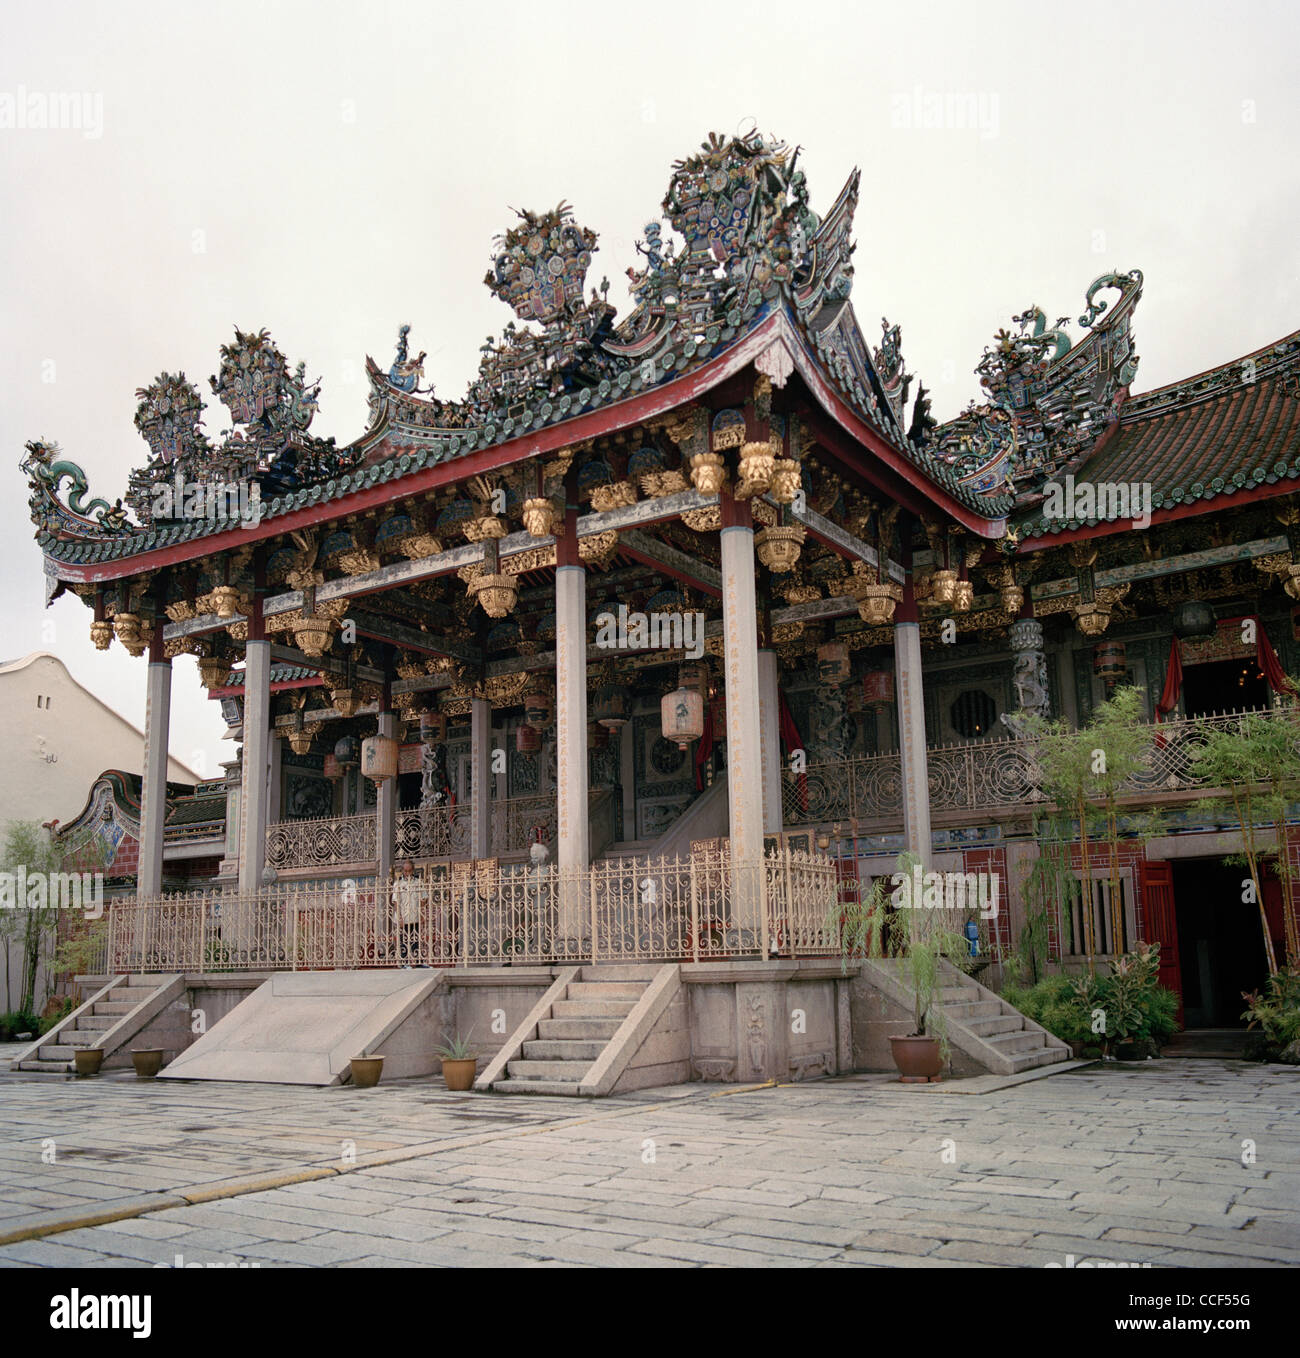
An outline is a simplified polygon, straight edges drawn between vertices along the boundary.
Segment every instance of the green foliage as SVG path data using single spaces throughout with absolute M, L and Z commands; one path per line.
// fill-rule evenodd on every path
M 41 1036 L 47 1033 L 70 1014 L 76 1006 L 75 1002 L 70 995 L 62 998 L 56 1003 L 47 1006 L 46 1014 L 40 1019 L 38 1032 Z
M 37 1034 L 40 1029 L 40 1020 L 36 1015 L 28 1011 L 16 1010 L 0 1014 L 0 1041 L 14 1041 L 19 1033 Z
M 827 925 L 839 935 L 843 968 L 846 972 L 851 956 L 897 960 L 911 996 L 916 1035 L 938 1036 L 946 1060 L 948 1051 L 943 1010 L 934 1006 L 934 996 L 943 986 L 943 962 L 947 960 L 965 971 L 970 965 L 969 944 L 963 933 L 947 927 L 946 911 L 918 906 L 905 909 L 894 907 L 889 878 L 879 877 L 859 900 L 834 904 Z M 910 852 L 899 855 L 896 861 L 896 872 L 909 879 L 920 860 Z
M 1104 851 L 1113 896 L 1118 894 L 1120 874 L 1118 845 L 1121 838 L 1146 838 L 1159 827 L 1159 817 L 1151 813 L 1138 817 L 1127 815 L 1121 832 L 1119 802 L 1126 784 L 1146 766 L 1155 734 L 1147 719 L 1145 700 L 1139 688 L 1121 687 L 1096 708 L 1088 725 L 1075 731 L 1065 719 L 1032 718 L 1025 723 L 1025 734 L 1034 741 L 1041 787 L 1047 799 L 1056 805 L 1056 814 L 1043 819 L 1039 859 L 1027 884 L 1032 904 L 1027 926 L 1031 936 L 1021 942 L 1031 974 L 1038 974 L 1037 951 L 1045 953 L 1046 921 L 1060 904 L 1067 930 L 1072 929 L 1074 904 L 1083 890 L 1069 865 L 1067 843 L 1073 838 L 1077 822 L 1083 880 L 1091 879 L 1092 844 L 1097 840 Z M 1092 970 L 1094 949 L 1092 910 L 1085 910 L 1083 949 Z
M 1177 995 L 1158 983 L 1159 947 L 1142 944 L 1135 952 L 1116 959 L 1110 976 L 1049 976 L 1031 987 L 1003 986 L 1002 998 L 1061 1040 L 1074 1044 L 1108 1046 L 1115 1043 L 1136 1042 L 1150 1049 L 1163 1045 L 1176 1031 Z M 1100 1029 L 1094 1028 L 1094 1016 L 1100 1010 Z
M 1270 1050 L 1279 1051 L 1300 1040 L 1300 966 L 1292 964 L 1282 968 L 1269 979 L 1263 992 L 1242 993 L 1249 1006 L 1241 1016 L 1249 1021 L 1248 1028 L 1262 1031 Z
M 444 1033 L 444 1043 L 435 1048 L 435 1053 L 441 1060 L 466 1060 L 471 1058 L 472 1054 L 469 1039 L 472 1035 L 472 1031 L 463 1038 L 458 1034 L 449 1036 Z

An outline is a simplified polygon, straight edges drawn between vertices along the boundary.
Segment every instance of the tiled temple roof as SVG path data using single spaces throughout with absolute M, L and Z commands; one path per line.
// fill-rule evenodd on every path
M 637 248 L 646 268 L 629 272 L 636 306 L 622 322 L 594 289 L 588 301 L 582 294 L 596 234 L 576 224 L 566 203 L 546 214 L 520 213 L 520 223 L 498 240 L 486 285 L 540 330 L 508 325 L 500 341 L 484 345 L 480 373 L 462 402 L 444 402 L 420 387 L 423 354 L 409 358 L 407 325 L 400 330 L 397 358 L 386 374 L 369 359 L 371 420 L 366 433 L 342 449 L 309 433 L 319 391 L 300 363 L 293 372 L 266 332 L 237 332 L 210 383 L 238 427 L 217 446 L 201 430 L 203 403 L 183 374 L 165 374 L 140 391 L 135 423 L 155 456 L 132 474 L 125 503 L 92 498 L 80 467 L 59 459 L 56 443 L 33 440 L 24 461 L 38 542 L 52 561 L 90 565 L 129 558 L 227 533 L 236 519 L 180 514 L 158 506 L 174 472 L 211 485 L 257 482 L 259 524 L 519 440 L 519 461 L 531 455 L 530 435 L 605 410 L 610 431 L 639 422 L 631 407 L 621 421 L 619 406 L 651 391 L 684 405 L 707 389 L 710 368 L 725 378 L 729 353 L 779 314 L 785 334 L 809 356 L 817 384 L 835 393 L 879 442 L 913 470 L 918 486 L 937 488 L 980 520 L 997 521 L 1010 509 L 1011 499 L 969 484 L 927 446 L 933 424 L 920 391 L 911 422 L 898 327 L 884 324 L 881 345 L 872 351 L 848 302 L 853 271 L 851 231 L 860 178 L 855 170 L 824 219 L 811 212 L 797 151 L 754 134 L 741 138 L 710 137 L 698 153 L 677 163 L 662 209 L 684 243 L 677 254 L 652 221 Z
M 1190 378 L 1132 398 L 1122 408 L 1118 428 L 1075 473 L 1076 483 L 1150 485 L 1153 511 L 1207 502 L 1242 491 L 1270 492 L 1269 487 L 1288 489 L 1300 478 L 1300 331 L 1296 332 L 1251 354 Z M 1041 504 L 1027 509 L 1015 527 L 1023 539 L 1099 525 L 1100 520 L 1044 519 Z

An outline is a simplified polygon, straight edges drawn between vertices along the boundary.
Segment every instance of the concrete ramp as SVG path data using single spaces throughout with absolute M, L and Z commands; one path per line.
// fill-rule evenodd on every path
M 357 1055 L 384 1055 L 383 1080 L 429 1074 L 441 1067 L 433 1049 L 442 1041 L 441 1008 L 443 972 L 426 970 L 376 971 L 282 973 L 269 979 L 161 1072 L 160 1078 L 258 1082 L 326 1086 L 350 1081 L 349 1061 Z

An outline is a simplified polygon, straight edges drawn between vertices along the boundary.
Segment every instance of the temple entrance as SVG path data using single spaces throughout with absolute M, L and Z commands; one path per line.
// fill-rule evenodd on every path
M 1247 869 L 1215 859 L 1176 860 L 1172 865 L 1185 1028 L 1190 1029 L 1244 1028 L 1242 993 L 1264 986 L 1268 973 L 1258 905 L 1242 902 L 1242 881 L 1250 876 Z
M 1193 717 L 1218 712 L 1267 709 L 1270 705 L 1270 695 L 1267 683 L 1253 660 L 1244 658 L 1199 664 L 1188 664 L 1184 672 L 1183 700 L 1186 716 Z

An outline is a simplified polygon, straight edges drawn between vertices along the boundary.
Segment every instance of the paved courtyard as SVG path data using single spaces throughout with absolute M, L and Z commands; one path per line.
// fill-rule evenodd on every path
M 878 1075 L 754 1089 L 699 1084 L 598 1101 L 447 1093 L 435 1080 L 400 1081 L 368 1090 L 140 1082 L 130 1076 L 81 1081 L 0 1075 L 0 1266 L 203 1264 L 371 1266 L 376 1265 L 638 1266 L 765 1265 L 1039 1266 L 1107 1260 L 1160 1267 L 1300 1264 L 1300 1074 L 1292 1068 L 1206 1061 L 1162 1061 L 1135 1067 L 1093 1067 L 1010 1085 L 994 1079 L 906 1089 Z

